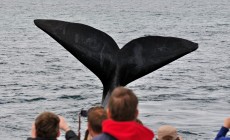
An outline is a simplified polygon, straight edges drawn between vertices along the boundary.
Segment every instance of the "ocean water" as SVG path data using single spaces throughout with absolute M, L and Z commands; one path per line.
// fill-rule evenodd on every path
M 37 115 L 44 111 L 51 111 L 64 116 L 73 130 L 77 132 L 78 122 L 77 115 L 82 108 L 87 109 L 101 103 L 103 86 L 97 77 L 54 40 L 34 25 L 33 19 L 55 19 L 86 24 L 103 31 L 110 35 L 116 41 L 120 48 L 131 40 L 146 35 L 174 36 L 187 39 L 199 43 L 199 49 L 131 83 L 127 87 L 132 89 L 137 95 L 139 99 L 139 117 L 143 123 L 156 133 L 159 126 L 165 124 L 174 125 L 185 140 L 213 140 L 225 118 L 230 116 L 230 21 L 230 0 L 224 0 L 135 0 L 117 1 L 107 0 L 18 0 L 1 0 L 0 9 L 0 120 L 0 139 L 9 140 L 23 140 L 30 136 L 31 125 Z M 83 117 L 81 130 L 83 134 L 87 123 Z M 60 140 L 64 139 L 64 133 L 61 134 Z

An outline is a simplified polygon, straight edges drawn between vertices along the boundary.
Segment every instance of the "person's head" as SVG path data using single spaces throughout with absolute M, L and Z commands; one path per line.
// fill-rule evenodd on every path
M 138 113 L 137 107 L 138 105 L 138 101 L 137 97 L 133 92 L 132 90 L 122 87 L 118 87 L 114 89 L 109 100 L 107 109 L 108 117 L 116 121 L 132 121 L 136 120 Z
M 158 139 L 156 140 L 180 140 L 182 139 L 178 136 L 176 128 L 172 126 L 168 125 L 164 125 L 158 128 L 158 133 L 157 131 L 158 135 Z
M 60 120 L 58 116 L 58 115 L 55 114 L 51 112 L 45 112 L 41 113 L 35 120 L 35 123 L 36 137 L 51 138 L 55 138 L 59 136 L 60 135 L 59 128 L 59 124 Z
M 102 107 L 93 107 L 89 109 L 88 114 L 88 127 L 89 133 L 93 138 L 96 135 L 100 134 L 101 132 L 102 134 L 102 123 L 106 118 L 107 120 L 107 115 L 105 109 Z

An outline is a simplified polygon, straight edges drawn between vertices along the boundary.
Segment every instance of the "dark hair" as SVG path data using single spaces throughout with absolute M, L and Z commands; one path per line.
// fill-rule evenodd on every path
M 85 135 L 84 140 L 88 140 L 87 139 L 89 135 L 89 133 L 88 128 L 85 132 Z
M 58 116 L 55 114 L 51 112 L 44 112 L 42 113 L 36 118 L 35 123 L 36 135 L 37 137 L 50 138 L 56 138 L 58 136 L 59 130 L 59 124 L 60 120 Z
M 136 122 L 138 123 L 142 125 L 143 125 L 143 122 L 139 119 L 137 117 Z
M 112 119 L 116 121 L 128 121 L 135 120 L 136 118 L 136 114 L 137 110 L 138 100 L 136 96 L 133 92 L 132 90 L 122 87 L 118 87 L 114 89 L 109 100 L 108 106 L 111 116 Z
M 88 114 L 88 122 L 90 126 L 95 133 L 101 133 L 102 131 L 102 123 L 106 118 L 107 120 L 107 115 L 105 109 L 102 107 L 93 107 L 89 109 Z

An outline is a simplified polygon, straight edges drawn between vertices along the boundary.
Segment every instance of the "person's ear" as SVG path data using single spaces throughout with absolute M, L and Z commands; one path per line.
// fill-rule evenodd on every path
M 90 125 L 88 121 L 87 123 L 87 129 L 91 128 L 90 127 Z
M 87 126 L 89 128 L 87 128 L 90 133 L 92 131 L 92 129 L 89 122 L 88 121 Z
M 137 118 L 139 113 L 139 111 L 140 110 L 136 109 L 135 118 Z
M 87 123 L 88 129 L 87 128 L 88 132 L 88 135 L 93 136 L 94 135 L 94 131 L 91 126 L 89 122 Z
M 108 119 L 112 118 L 111 117 L 111 113 L 108 107 L 107 107 L 106 111 Z
M 31 136 L 32 138 L 36 138 L 36 132 L 35 123 L 32 124 Z
M 58 138 L 61 134 L 60 131 L 59 129 L 57 136 Z

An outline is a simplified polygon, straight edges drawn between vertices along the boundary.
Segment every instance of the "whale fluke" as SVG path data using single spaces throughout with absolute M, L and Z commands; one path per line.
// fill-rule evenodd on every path
M 131 82 L 162 67 L 175 60 L 197 49 L 198 48 L 198 44 L 185 39 L 173 37 L 151 36 L 147 36 L 138 38 L 130 41 L 124 47 L 120 49 L 114 40 L 107 34 L 99 30 L 84 24 L 67 22 L 65 21 L 54 20 L 36 19 L 34 21 L 35 25 L 48 34 L 59 43 L 74 56 L 97 76 L 101 81 L 103 85 L 103 89 L 102 104 L 105 107 L 110 96 L 111 92 L 115 87 L 120 86 L 125 86 Z

